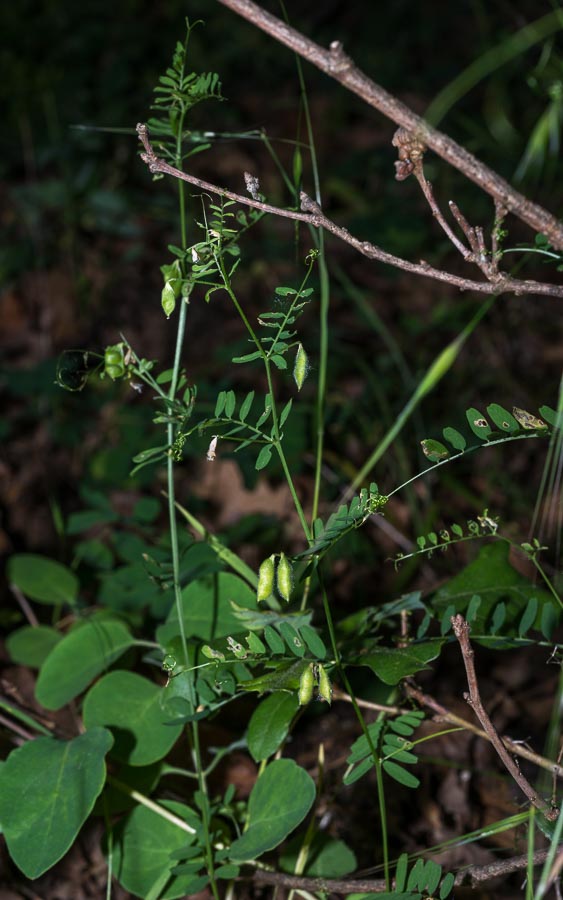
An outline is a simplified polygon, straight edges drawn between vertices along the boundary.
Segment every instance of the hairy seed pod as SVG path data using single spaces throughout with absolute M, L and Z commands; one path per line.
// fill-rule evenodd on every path
M 305 706 L 312 700 L 315 682 L 312 665 L 308 665 L 301 674 L 298 693 L 299 706 Z
M 293 573 L 291 564 L 283 552 L 282 552 L 277 568 L 277 581 L 276 579 L 277 590 L 280 596 L 287 602 L 289 602 L 293 585 Z
M 264 601 L 273 594 L 274 584 L 275 567 L 274 562 L 275 557 L 273 553 L 272 555 L 261 563 L 259 570 L 258 577 L 257 598 L 258 602 Z
M 318 690 L 319 698 L 330 705 L 332 698 L 332 686 L 328 675 L 322 664 L 318 664 Z
M 300 391 L 302 387 L 308 372 L 309 367 L 308 356 L 301 343 L 300 343 L 296 354 L 293 373 L 293 376 L 298 389 Z

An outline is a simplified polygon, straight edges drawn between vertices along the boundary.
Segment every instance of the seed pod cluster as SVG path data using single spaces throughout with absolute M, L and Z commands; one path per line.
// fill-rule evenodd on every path
M 274 582 L 279 596 L 287 602 L 289 602 L 293 586 L 293 572 L 291 563 L 284 553 L 281 553 L 279 561 L 276 568 L 275 561 L 276 556 L 274 553 L 260 564 L 258 576 L 257 598 L 258 602 L 267 600 L 274 592 Z
M 104 372 L 113 380 L 121 377 L 125 374 L 126 368 L 122 342 L 117 344 L 109 346 L 105 349 L 104 358 Z
M 315 662 L 311 662 L 304 670 L 301 675 L 299 685 L 298 694 L 299 706 L 307 705 L 315 695 L 317 699 L 327 702 L 330 706 L 332 699 L 332 686 L 328 675 L 322 664 Z

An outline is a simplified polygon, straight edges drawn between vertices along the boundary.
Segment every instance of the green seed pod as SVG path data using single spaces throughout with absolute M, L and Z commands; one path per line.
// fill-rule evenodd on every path
M 122 343 L 118 343 L 107 347 L 104 354 L 104 372 L 113 380 L 124 376 L 126 369 Z
M 332 686 L 329 677 L 324 668 L 320 663 L 318 666 L 318 693 L 320 699 L 330 704 L 332 699 Z
M 273 592 L 274 586 L 275 567 L 274 562 L 275 557 L 273 553 L 270 557 L 262 562 L 259 569 L 257 593 L 257 599 L 259 603 L 269 598 Z
M 308 356 L 301 343 L 300 343 L 296 354 L 293 373 L 293 376 L 298 389 L 300 391 L 302 387 L 308 372 L 309 367 Z
M 306 705 L 312 700 L 315 682 L 312 666 L 311 664 L 305 668 L 301 675 L 300 680 L 298 694 L 299 705 L 302 706 Z
M 287 602 L 289 602 L 293 585 L 293 573 L 291 564 L 283 552 L 282 552 L 277 568 L 277 578 L 276 582 L 279 595 Z
M 161 304 L 166 317 L 169 318 L 175 309 L 176 301 L 176 296 L 174 288 L 171 282 L 166 282 L 162 291 L 161 298 Z

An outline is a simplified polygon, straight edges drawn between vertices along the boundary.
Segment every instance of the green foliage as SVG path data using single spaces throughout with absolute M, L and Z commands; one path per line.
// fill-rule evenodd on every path
M 451 616 L 461 612 L 470 624 L 472 639 L 494 650 L 534 644 L 560 654 L 553 640 L 562 604 L 540 560 L 545 547 L 536 537 L 518 544 L 505 540 L 488 510 L 460 525 L 430 531 L 411 497 L 410 518 L 421 521 L 415 551 L 398 555 L 394 562 L 431 560 L 438 570 L 437 551 L 477 540 L 486 542 L 473 560 L 437 586 L 405 593 L 403 581 L 390 596 L 367 569 L 368 539 L 358 540 L 361 527 L 385 512 L 390 497 L 410 481 L 383 495 L 375 481 L 352 496 L 389 448 L 380 481 L 411 465 L 398 436 L 408 416 L 460 359 L 462 346 L 491 304 L 486 304 L 435 358 L 416 385 L 398 346 L 374 361 L 374 395 L 384 395 L 385 367 L 393 357 L 412 396 L 360 471 L 333 446 L 352 447 L 350 422 L 372 441 L 373 413 L 340 398 L 338 334 L 329 328 L 329 279 L 324 241 L 314 228 L 306 237 L 314 245 L 302 263 L 297 232 L 295 270 L 280 287 L 260 270 L 268 301 L 257 315 L 241 273 L 247 233 L 263 218 L 263 211 L 239 209 L 230 199 L 203 196 L 188 227 L 188 191 L 178 182 L 179 232 L 160 265 L 162 314 L 178 327 L 172 367 L 143 358 L 124 336 L 101 351 L 68 350 L 59 358 L 57 384 L 79 394 L 87 384 L 105 398 L 132 397 L 152 414 L 151 436 L 134 447 L 132 478 L 152 478 L 150 467 L 165 471 L 169 526 L 163 527 L 164 501 L 137 494 L 125 513 L 114 500 L 115 486 L 122 487 L 107 456 L 97 488 L 81 487 L 82 509 L 54 515 L 65 563 L 34 554 L 18 553 L 8 561 L 8 578 L 30 623 L 14 609 L 6 646 L 12 662 L 39 669 L 34 698 L 48 711 L 72 704 L 72 720 L 84 732 L 66 743 L 44 735 L 11 752 L 0 768 L 0 822 L 11 857 L 28 879 L 40 876 L 65 855 L 89 815 L 104 815 L 114 873 L 123 889 L 148 900 L 189 896 L 206 889 L 218 900 L 222 881 L 230 897 L 242 863 L 253 863 L 278 848 L 281 868 L 330 879 L 349 873 L 357 866 L 352 848 L 318 830 L 317 814 L 298 832 L 323 790 L 323 752 L 318 755 L 319 784 L 284 752 L 303 716 L 312 726 L 325 715 L 334 696 L 353 700 L 359 736 L 351 746 L 343 784 L 350 786 L 372 770 L 377 783 L 384 871 L 390 898 L 449 897 L 455 877 L 432 860 L 398 858 L 395 891 L 391 891 L 386 809 L 398 784 L 415 791 L 419 786 L 416 730 L 425 716 L 417 710 L 393 716 L 400 682 L 430 668 L 451 636 Z M 271 515 L 246 519 L 217 536 L 198 518 L 201 501 L 189 495 L 194 457 L 215 464 L 232 451 L 245 469 L 282 479 L 293 504 L 292 516 L 272 505 Z M 157 83 L 149 131 L 156 153 L 178 170 L 210 144 L 192 131 L 190 111 L 204 101 L 223 99 L 217 73 L 189 71 L 188 48 L 194 25 L 187 24 L 186 40 L 177 43 L 171 63 Z M 539 415 L 490 403 L 485 414 L 471 406 L 458 428 L 444 427 L 441 440 L 424 438 L 421 449 L 433 468 L 480 447 L 560 434 L 561 412 L 541 405 Z M 219 330 L 226 305 L 238 315 L 243 338 L 225 350 L 230 380 L 210 366 L 210 383 L 193 384 L 191 371 L 180 367 L 184 344 L 199 339 L 190 328 L 192 312 L 208 317 L 212 300 Z M 248 802 L 236 799 L 234 785 L 212 797 L 209 775 L 230 752 L 247 752 L 261 768 Z M 308 178 L 317 183 L 310 122 L 302 78 L 303 114 L 309 140 L 296 143 L 286 184 L 294 198 Z M 560 117 L 561 98 L 555 90 L 549 113 L 533 134 L 524 170 L 539 156 Z M 227 705 L 232 744 L 201 747 L 200 720 L 221 723 Z M 346 615 L 336 621 L 335 550 L 347 560 Z M 537 585 L 517 572 L 508 559 L 511 548 L 524 553 L 543 580 Z M 367 683 L 367 700 L 378 697 L 379 719 L 366 727 L 356 702 Z M 291 447 L 299 435 L 299 473 L 314 472 L 310 497 L 292 470 Z M 3 708 L 34 733 L 47 730 L 35 716 L 3 702 Z M 336 509 L 326 500 L 325 480 L 336 497 L 344 479 L 354 483 Z M 532 249 L 557 265 L 561 258 L 541 235 Z M 320 311 L 318 342 L 304 330 L 316 305 Z M 176 501 L 174 472 L 182 466 L 182 503 Z M 258 135 L 283 173 L 283 165 L 265 134 Z M 247 175 L 249 194 L 263 199 L 257 179 Z M 408 335 L 421 333 L 414 314 L 406 325 Z M 129 445 L 123 437 L 117 452 L 130 463 Z M 172 791 L 187 802 L 164 799 Z M 392 405 L 380 396 L 386 417 Z
M 0 769 L 0 819 L 11 857 L 28 878 L 36 878 L 53 866 L 66 852 L 74 842 L 82 825 L 92 810 L 96 798 L 100 793 L 105 783 L 105 767 L 104 758 L 112 744 L 112 737 L 104 728 L 94 728 L 70 741 L 63 742 L 48 738 L 37 738 L 12 751 Z
M 381 718 L 367 729 L 367 733 L 358 738 L 351 747 L 347 761 L 348 767 L 343 779 L 345 784 L 349 785 L 360 779 L 376 765 L 381 765 L 386 774 L 395 781 L 406 787 L 415 788 L 419 786 L 420 780 L 403 766 L 418 763 L 417 755 L 412 752 L 413 744 L 409 739 L 424 718 L 424 713 L 417 711 L 400 715 L 394 719 L 385 720 Z M 374 760 L 373 750 L 377 753 Z
M 229 855 L 232 860 L 242 862 L 247 859 L 254 860 L 267 851 L 276 847 L 300 824 L 311 808 L 315 798 L 315 784 L 308 774 L 293 761 L 288 759 L 278 759 L 269 764 L 259 777 L 251 793 L 248 806 L 248 826 L 244 834 L 231 845 Z

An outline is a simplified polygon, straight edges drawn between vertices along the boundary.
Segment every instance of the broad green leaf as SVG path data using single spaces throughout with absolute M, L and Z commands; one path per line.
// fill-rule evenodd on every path
M 487 440 L 492 430 L 488 422 L 479 410 L 475 408 L 469 408 L 466 412 L 466 416 L 469 426 L 474 434 L 481 440 Z
M 35 693 L 38 702 L 47 709 L 59 709 L 83 691 L 93 679 L 106 669 L 130 647 L 134 644 L 134 639 L 125 625 L 118 621 L 92 619 L 80 625 L 70 632 L 55 646 L 42 665 L 36 685 Z
M 330 837 L 325 833 L 317 832 L 309 846 L 304 874 L 310 877 L 331 878 L 340 878 L 356 870 L 357 862 L 354 852 L 344 842 Z M 302 842 L 297 838 L 291 841 L 281 854 L 280 866 L 285 872 L 293 873 L 295 868 Z
M 79 586 L 78 580 L 74 573 L 67 567 L 49 558 L 34 554 L 18 554 L 13 556 L 8 560 L 7 569 L 8 580 L 21 590 L 28 598 L 40 603 L 51 605 L 67 604 L 73 606 L 77 598 Z
M 118 670 L 107 674 L 93 686 L 85 697 L 83 709 L 83 719 L 87 728 L 102 725 L 114 729 L 115 743 L 111 755 L 130 766 L 146 766 L 163 758 L 171 748 L 182 731 L 182 724 L 166 725 L 167 715 L 161 706 L 164 689 L 136 673 Z
M 457 451 L 463 451 L 467 444 L 465 437 L 453 427 L 447 427 L 443 429 L 443 436 Z
M 427 668 L 427 663 L 439 656 L 443 641 L 437 640 L 433 641 L 410 645 L 406 648 L 395 648 L 377 647 L 372 652 L 357 658 L 355 664 L 369 667 L 385 683 L 391 685 L 397 684 L 401 679 L 410 676 L 423 669 Z
M 452 890 L 454 886 L 455 882 L 455 876 L 452 872 L 445 875 L 445 876 L 440 886 L 440 890 L 439 894 L 440 900 L 444 900 L 448 897 Z
M 276 692 L 262 700 L 251 716 L 248 729 L 248 748 L 255 761 L 260 762 L 275 753 L 288 734 L 289 727 L 298 707 L 298 700 L 296 695 L 283 692 Z
M 430 461 L 435 462 L 446 459 L 450 456 L 450 452 L 443 443 L 433 439 L 425 439 L 420 442 L 424 454 Z
M 57 862 L 67 851 L 74 842 L 82 825 L 90 813 L 105 781 L 105 756 L 112 744 L 112 735 L 104 728 L 94 728 L 68 742 L 63 742 L 45 737 L 37 738 L 12 751 L 0 769 L 0 823 L 11 857 L 24 874 L 31 879 L 37 878 Z
M 171 876 L 171 870 L 177 865 L 173 853 L 194 844 L 195 834 L 184 829 L 144 806 L 138 805 L 133 811 L 116 829 L 114 841 L 114 872 L 123 888 L 138 897 L 147 897 L 156 884 L 162 884 L 162 892 L 158 893 L 159 900 L 171 900 L 192 895 L 193 875 Z M 180 819 L 186 821 L 191 830 L 200 827 L 199 818 L 194 811 L 179 802 L 164 800 L 159 804 Z
M 279 370 L 283 370 L 287 369 L 287 362 L 284 357 L 278 354 L 273 354 L 270 358 L 273 363 Z
M 514 433 L 519 431 L 519 426 L 517 421 L 512 414 L 498 404 L 494 403 L 487 406 L 487 412 L 491 419 L 499 430 L 510 433 Z
M 255 469 L 259 471 L 265 468 L 269 463 L 271 458 L 272 452 L 272 444 L 267 444 L 262 447 L 255 463 Z
M 232 364 L 242 364 L 248 362 L 250 362 L 262 357 L 261 351 L 254 351 L 239 357 L 232 358 Z
M 280 844 L 303 820 L 312 807 L 315 797 L 315 784 L 307 772 L 296 764 L 293 760 L 279 759 L 270 763 L 258 779 L 250 795 L 248 806 L 248 828 L 242 836 L 233 842 L 230 849 L 230 857 L 235 861 L 254 860 Z
M 232 605 L 252 610 L 257 610 L 256 592 L 248 583 L 238 576 L 228 572 L 206 575 L 190 583 L 182 590 L 184 627 L 187 638 L 196 637 L 208 642 L 241 632 L 245 627 L 236 616 Z M 180 633 L 176 606 L 170 612 L 165 623 L 157 628 L 157 640 L 165 648 L 170 640 Z
M 392 778 L 399 783 L 407 787 L 416 788 L 420 785 L 420 781 L 417 777 L 394 762 L 390 760 L 385 760 L 382 764 L 383 770 Z
M 39 668 L 53 648 L 61 641 L 62 637 L 61 633 L 55 629 L 45 625 L 33 626 L 26 625 L 10 634 L 6 640 L 6 647 L 11 658 L 14 662 L 34 668 Z
M 521 616 L 531 597 L 537 597 L 539 607 L 535 622 L 536 627 L 540 626 L 541 611 L 547 606 L 552 607 L 550 596 L 545 590 L 531 582 L 513 568 L 509 562 L 510 544 L 502 539 L 481 547 L 478 557 L 437 591 L 432 604 L 437 614 L 451 606 L 451 614 L 464 613 L 475 594 L 481 597 L 481 602 L 472 625 L 472 633 L 475 635 L 487 633 L 487 623 L 493 609 L 502 599 L 506 606 L 506 625 L 513 625 Z

